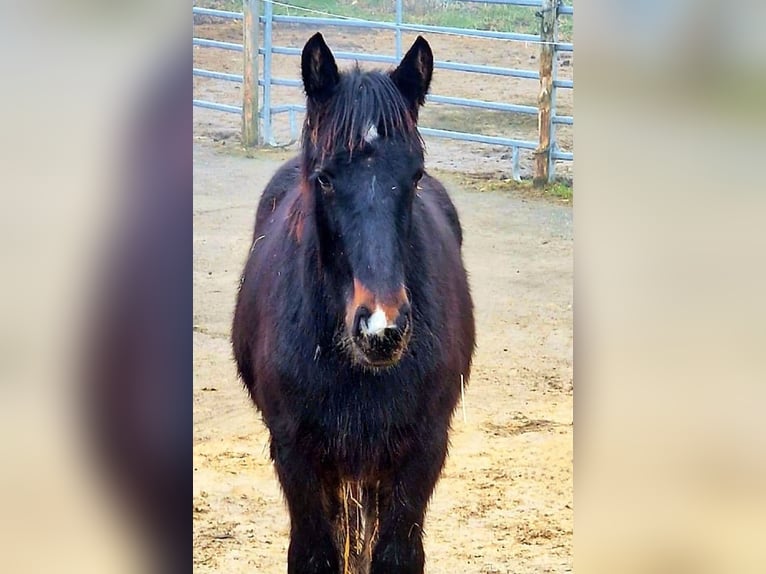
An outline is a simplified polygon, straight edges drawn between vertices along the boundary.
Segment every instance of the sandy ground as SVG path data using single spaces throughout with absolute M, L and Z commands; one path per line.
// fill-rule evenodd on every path
M 573 298 L 572 207 L 506 193 L 462 190 L 448 175 L 445 181 L 459 210 L 465 233 L 464 254 L 476 307 L 478 343 L 473 376 L 466 394 L 464 421 L 459 407 L 453 425 L 452 446 L 446 468 L 432 500 L 425 527 L 428 573 L 570 573 L 572 566 L 573 490 L 572 302 Z M 228 338 L 237 280 L 248 249 L 256 204 L 262 189 L 283 158 L 272 152 L 257 153 L 255 159 L 228 153 L 225 147 L 196 142 L 194 153 L 194 426 L 194 570 L 199 573 L 285 573 L 288 538 L 288 516 L 268 457 L 267 432 L 236 378 Z M 429 144 L 428 166 L 446 159 Z

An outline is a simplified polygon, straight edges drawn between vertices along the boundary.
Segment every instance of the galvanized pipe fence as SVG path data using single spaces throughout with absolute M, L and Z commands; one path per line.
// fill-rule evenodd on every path
M 526 150 L 535 156 L 535 183 L 542 184 L 554 181 L 556 160 L 573 161 L 573 152 L 559 150 L 556 139 L 556 125 L 573 125 L 574 117 L 555 113 L 558 89 L 574 89 L 573 81 L 558 79 L 557 53 L 573 51 L 573 44 L 558 41 L 558 19 L 573 16 L 573 7 L 562 5 L 561 0 L 468 0 L 481 3 L 520 6 L 540 9 L 535 13 L 541 20 L 541 34 L 520 33 L 404 23 L 403 0 L 396 0 L 395 22 L 374 21 L 357 18 L 337 16 L 275 0 L 243 0 L 243 12 L 237 12 L 197 7 L 192 8 L 194 14 L 224 19 L 243 21 L 243 44 L 194 37 L 192 45 L 243 52 L 243 75 L 193 68 L 194 76 L 243 84 L 243 106 L 235 106 L 198 99 L 193 100 L 193 106 L 242 115 L 242 139 L 245 146 L 278 145 L 274 139 L 272 117 L 278 114 L 288 114 L 292 142 L 296 140 L 299 129 L 298 114 L 306 111 L 303 104 L 274 104 L 272 96 L 272 86 L 302 87 L 300 80 L 273 76 L 272 55 L 300 56 L 301 48 L 273 45 L 273 25 L 278 24 L 303 24 L 319 29 L 337 27 L 395 31 L 395 52 L 391 55 L 333 51 L 336 59 L 392 64 L 398 63 L 402 56 L 402 32 L 413 32 L 499 39 L 540 45 L 539 70 L 528 70 L 436 60 L 433 67 L 440 69 L 536 80 L 540 83 L 538 106 L 429 94 L 428 102 L 538 116 L 538 137 L 536 141 L 433 128 L 419 127 L 422 135 L 510 147 L 513 178 L 520 181 L 519 164 L 519 150 Z M 320 15 L 316 16 L 274 15 L 274 4 Z M 260 28 L 257 22 L 262 23 L 263 39 L 259 40 Z

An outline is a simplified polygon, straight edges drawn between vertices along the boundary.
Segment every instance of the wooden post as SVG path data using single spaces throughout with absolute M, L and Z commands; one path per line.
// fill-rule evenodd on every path
M 244 73 L 242 109 L 242 143 L 247 148 L 256 146 L 260 143 L 259 136 L 259 99 L 258 72 L 259 56 L 258 52 L 259 44 L 259 0 L 243 0 L 243 15 Z
M 539 143 L 535 153 L 535 174 L 533 183 L 537 187 L 541 187 L 549 183 L 552 146 L 552 119 L 553 111 L 552 102 L 554 86 L 553 85 L 554 43 L 556 38 L 557 10 L 558 0 L 542 0 L 541 23 L 541 46 L 539 62 L 540 88 L 538 99 L 538 121 Z

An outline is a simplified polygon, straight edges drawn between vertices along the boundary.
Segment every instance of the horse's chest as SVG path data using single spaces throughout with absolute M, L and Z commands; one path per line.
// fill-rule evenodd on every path
M 321 425 L 317 429 L 325 460 L 337 466 L 341 473 L 353 478 L 379 472 L 391 466 L 398 457 L 409 448 L 413 432 L 405 430 L 412 427 L 413 421 L 407 420 L 406 411 L 401 401 L 387 393 L 348 392 L 339 393 L 325 404 Z

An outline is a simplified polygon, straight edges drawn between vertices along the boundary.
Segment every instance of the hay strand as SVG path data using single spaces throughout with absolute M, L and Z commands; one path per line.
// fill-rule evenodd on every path
M 463 374 L 460 375 L 461 387 L 461 405 L 464 424 L 467 422 L 466 411 L 465 399 L 464 388 L 464 378 Z
M 344 545 L 344 552 L 343 556 L 344 560 L 344 574 L 350 574 L 349 568 L 350 546 L 350 525 L 348 507 L 349 486 L 344 483 L 343 488 L 344 523 L 345 536 Z

